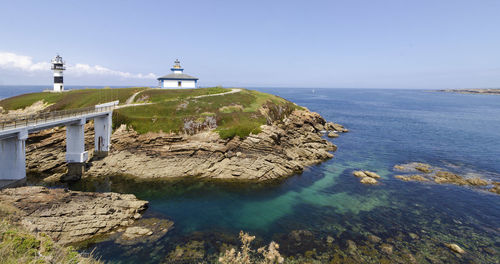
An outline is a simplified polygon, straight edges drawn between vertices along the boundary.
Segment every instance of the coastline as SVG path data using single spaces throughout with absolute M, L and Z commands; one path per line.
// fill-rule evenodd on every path
M 478 89 L 480 88 L 476 89 L 447 89 L 437 90 L 439 92 L 458 93 L 465 94 L 483 94 L 496 95 L 500 95 L 500 88 L 482 89 Z

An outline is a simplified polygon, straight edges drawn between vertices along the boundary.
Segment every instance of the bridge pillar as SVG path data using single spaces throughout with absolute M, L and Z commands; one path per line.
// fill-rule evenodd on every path
M 79 122 L 67 125 L 66 128 L 66 157 L 68 172 L 65 176 L 60 179 L 63 181 L 70 181 L 79 180 L 83 174 L 85 167 L 85 163 L 88 158 L 88 153 L 85 149 L 84 126 L 86 121 L 83 117 Z
M 25 146 L 25 142 L 28 137 L 28 130 L 23 130 L 18 132 L 16 136 L 0 140 L 0 181 L 25 181 L 26 177 L 26 167 Z
M 111 113 L 109 115 L 94 118 L 95 145 L 94 156 L 98 158 L 106 157 L 109 151 L 111 138 L 112 122 L 112 118 Z

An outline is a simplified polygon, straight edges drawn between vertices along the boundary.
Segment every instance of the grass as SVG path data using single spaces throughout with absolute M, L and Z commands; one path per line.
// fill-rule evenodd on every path
M 172 91 L 168 90 L 152 90 L 144 91 L 140 95 L 147 94 L 155 104 L 124 108 L 114 111 L 113 121 L 115 126 L 126 124 L 131 127 L 139 133 L 155 132 L 194 133 L 187 125 L 188 121 L 196 123 L 203 127 L 211 119 L 215 118 L 217 126 L 216 132 L 223 138 L 231 138 L 237 136 L 244 138 L 251 133 L 256 134 L 260 132 L 260 126 L 267 123 L 267 118 L 258 109 L 264 105 L 282 109 L 280 118 L 299 107 L 285 99 L 272 95 L 250 90 L 244 90 L 240 92 L 218 96 L 204 97 L 195 99 L 193 94 L 199 95 L 205 89 L 195 90 L 176 90 Z M 217 88 L 211 88 L 215 90 L 205 90 L 212 92 L 226 92 Z
M 147 89 L 143 87 L 137 87 L 135 88 L 124 88 L 102 89 L 88 89 L 72 90 L 67 92 L 59 93 L 45 92 L 25 94 L 5 99 L 0 101 L 0 107 L 6 110 L 10 110 L 21 109 L 31 105 L 37 101 L 42 100 L 46 103 L 51 104 L 48 110 L 62 110 L 80 108 L 117 100 L 122 104 L 131 96 L 138 91 Z
M 118 100 L 123 103 L 135 93 L 140 92 L 135 98 L 135 102 L 148 102 L 153 104 L 128 107 L 118 109 L 113 112 L 113 124 L 115 128 L 123 124 L 131 127 L 139 133 L 156 132 L 193 134 L 202 129 L 213 128 L 216 123 L 216 130 L 222 138 L 231 138 L 237 136 L 244 138 L 251 133 L 260 133 L 260 126 L 266 124 L 271 120 L 281 119 L 295 109 L 301 108 L 282 98 L 273 95 L 255 91 L 242 89 L 240 92 L 216 96 L 193 98 L 202 95 L 210 95 L 232 91 L 230 89 L 219 87 L 196 89 L 149 89 L 137 87 L 139 88 L 101 89 L 88 89 L 78 90 L 62 93 L 36 93 L 17 96 L 0 101 L 0 106 L 6 109 L 17 109 L 26 107 L 40 100 L 50 104 L 49 110 L 61 110 L 84 107 L 111 101 Z M 266 117 L 259 109 L 265 106 L 269 110 Z
M 17 209 L 0 201 L 0 263 L 10 264 L 27 263 L 80 263 L 97 264 L 101 262 L 92 258 L 86 258 L 81 256 L 76 250 L 71 247 L 65 247 L 56 243 L 48 236 L 42 233 L 38 234 L 30 232 L 15 223 L 19 221 L 16 220 Z
M 142 92 L 137 95 L 136 99 L 143 97 L 149 98 L 148 102 L 158 103 L 167 101 L 184 99 L 197 96 L 215 94 L 227 92 L 231 91 L 231 89 L 224 88 L 220 87 L 214 87 L 210 88 L 190 89 L 153 89 L 147 90 Z

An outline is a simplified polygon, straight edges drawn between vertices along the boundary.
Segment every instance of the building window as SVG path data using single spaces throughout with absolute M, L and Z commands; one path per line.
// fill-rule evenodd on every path
M 181 87 L 181 81 L 178 81 L 178 87 Z

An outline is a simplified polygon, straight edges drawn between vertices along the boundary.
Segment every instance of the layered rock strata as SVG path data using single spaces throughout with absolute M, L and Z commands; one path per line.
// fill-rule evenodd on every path
M 129 226 L 137 219 L 141 218 L 141 213 L 147 208 L 148 202 L 139 200 L 132 194 L 100 193 L 69 191 L 65 189 L 53 189 L 37 186 L 30 186 L 7 189 L 0 191 L 0 199 L 3 203 L 18 209 L 22 225 L 31 231 L 44 233 L 63 244 L 78 243 L 109 232 L 116 228 Z
M 322 132 L 329 131 L 348 132 L 343 126 L 325 121 L 319 114 L 305 110 L 296 110 L 282 120 L 273 121 L 261 127 L 262 132 L 250 135 L 244 139 L 237 137 L 230 139 L 221 139 L 215 131 L 205 131 L 192 135 L 180 135 L 161 133 L 139 134 L 123 125 L 112 134 L 112 148 L 108 156 L 99 160 L 95 159 L 89 163 L 87 175 L 96 175 L 126 174 L 143 178 L 171 177 L 169 178 L 194 177 L 216 179 L 261 181 L 285 177 L 302 171 L 304 167 L 324 161 L 333 157 L 332 151 L 336 151 L 336 146 L 324 138 Z M 49 132 L 43 131 L 30 138 L 27 151 L 27 162 L 29 169 L 45 173 L 64 172 L 64 129 Z M 92 133 L 86 133 L 88 149 L 92 149 L 93 139 Z M 91 132 L 91 125 L 87 131 Z

